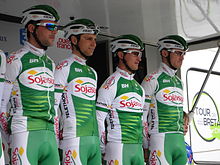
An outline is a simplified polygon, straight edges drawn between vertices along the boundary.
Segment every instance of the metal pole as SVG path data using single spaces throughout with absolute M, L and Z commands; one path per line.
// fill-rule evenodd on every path
M 193 119 L 195 108 L 198 102 L 201 95 L 206 84 L 211 73 L 215 63 L 218 57 L 220 50 L 220 40 L 218 43 L 217 41 L 218 49 L 211 65 L 207 74 L 203 83 L 196 99 L 191 110 L 190 109 L 189 115 L 190 121 Z

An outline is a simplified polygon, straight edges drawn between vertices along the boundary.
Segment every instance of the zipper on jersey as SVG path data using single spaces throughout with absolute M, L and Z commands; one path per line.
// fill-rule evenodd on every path
M 180 128 L 181 128 L 179 123 L 180 119 L 180 110 L 178 106 L 176 106 L 176 107 L 178 111 L 178 121 L 177 119 L 178 130 L 179 132 Z M 174 75 L 172 78 L 171 76 L 171 79 L 174 85 L 174 88 L 177 89 L 176 81 L 177 81 Z
M 48 109 L 48 113 L 50 117 L 48 120 L 51 120 L 52 117 L 50 113 L 51 109 L 51 105 L 50 98 L 49 93 L 50 95 L 49 88 L 47 85 L 47 96 L 49 108 Z M 40 57 L 42 61 L 44 70 L 44 74 L 46 74 L 45 68 L 46 70 L 46 65 L 44 59 L 46 60 L 46 55 L 42 55 L 44 56 Z

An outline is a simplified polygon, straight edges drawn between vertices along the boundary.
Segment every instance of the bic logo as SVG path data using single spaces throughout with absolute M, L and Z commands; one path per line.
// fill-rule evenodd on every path
M 122 88 L 129 88 L 129 84 L 121 84 Z
M 38 60 L 39 59 L 31 59 L 30 58 L 29 63 L 35 63 L 36 62 L 37 64 Z
M 75 68 L 75 71 L 78 72 L 82 72 L 82 69 L 78 68 Z

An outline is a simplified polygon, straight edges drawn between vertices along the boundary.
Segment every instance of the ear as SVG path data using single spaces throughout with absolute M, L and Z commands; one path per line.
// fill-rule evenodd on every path
M 163 57 L 167 57 L 169 54 L 170 53 L 166 50 L 164 48 L 161 52 L 161 54 Z
M 123 59 L 124 55 L 125 54 L 121 51 L 119 51 L 118 50 L 117 55 L 119 58 L 119 59 Z
M 31 24 L 29 24 L 27 28 L 30 33 L 33 33 L 35 28 L 35 25 Z
M 73 45 L 77 45 L 77 41 L 78 43 L 76 36 L 73 36 L 72 34 L 71 39 L 71 43 L 72 41 Z

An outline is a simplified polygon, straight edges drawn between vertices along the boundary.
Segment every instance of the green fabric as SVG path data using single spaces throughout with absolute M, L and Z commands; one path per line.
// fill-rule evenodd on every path
M 167 161 L 170 165 L 185 165 L 187 162 L 187 154 L 184 141 L 184 135 L 182 134 L 174 133 L 170 133 L 165 135 L 164 149 L 165 157 Z
M 123 144 L 123 165 L 144 165 L 144 161 L 143 157 L 144 158 L 142 146 L 141 144 Z
M 47 130 L 43 130 L 39 131 L 30 131 L 29 133 L 27 149 L 27 157 L 31 165 L 59 165 L 59 158 L 58 149 L 56 141 L 54 132 Z

